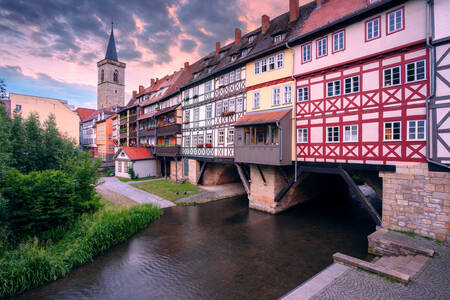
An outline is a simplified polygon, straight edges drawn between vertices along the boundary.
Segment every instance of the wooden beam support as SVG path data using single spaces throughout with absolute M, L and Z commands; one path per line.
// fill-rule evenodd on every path
M 264 183 L 265 186 L 267 184 L 263 173 L 260 167 L 260 165 L 256 165 L 262 179 Z
M 277 195 L 274 200 L 276 202 L 280 202 L 285 195 L 300 176 L 302 173 L 302 167 L 298 168 L 297 177 L 293 176 L 292 177 L 290 180 Z
M 239 164 L 235 163 L 235 165 L 237 169 L 238 173 L 243 184 L 244 188 L 246 191 L 249 196 L 250 194 L 250 187 L 249 182 L 247 178 L 244 173 L 243 169 Z
M 201 181 L 205 170 L 206 169 L 206 165 L 209 163 L 205 162 L 202 165 L 199 176 L 198 177 L 196 183 L 197 185 L 200 184 Z

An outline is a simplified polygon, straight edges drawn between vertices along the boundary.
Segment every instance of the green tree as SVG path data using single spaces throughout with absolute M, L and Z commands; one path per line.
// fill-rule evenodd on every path
M 52 113 L 44 123 L 43 134 L 43 142 L 44 146 L 43 151 L 43 157 L 46 163 L 45 168 L 48 169 L 61 169 L 60 161 L 59 160 L 59 156 L 62 152 L 63 140 L 59 135 L 58 128 L 57 130 L 55 119 L 55 117 Z
M 11 120 L 8 115 L 4 103 L 0 101 L 0 176 L 2 176 L 2 172 L 11 165 L 12 161 L 12 157 L 11 152 L 12 148 L 11 141 Z
M 0 79 L 0 98 L 6 98 L 7 96 L 7 92 L 6 85 L 3 79 Z
M 12 148 L 10 151 L 12 155 L 13 160 L 12 162 L 12 166 L 22 172 L 27 171 L 23 162 L 26 161 L 27 154 L 26 149 L 26 133 L 22 116 L 21 116 L 20 112 L 14 111 L 14 117 L 12 121 L 11 130 L 12 134 L 11 135 L 11 144 Z
M 44 160 L 44 149 L 42 137 L 43 137 L 43 131 L 37 114 L 31 113 L 24 123 L 26 134 L 25 147 L 26 155 L 23 162 L 24 164 L 24 169 L 26 172 L 44 170 L 46 162 Z

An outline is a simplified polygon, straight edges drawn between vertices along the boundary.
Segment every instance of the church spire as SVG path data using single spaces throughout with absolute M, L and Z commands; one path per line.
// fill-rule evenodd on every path
M 110 59 L 116 61 L 118 61 L 118 58 L 115 43 L 114 35 L 113 31 L 113 27 L 114 23 L 112 22 L 111 32 L 109 40 L 105 57 L 105 59 Z

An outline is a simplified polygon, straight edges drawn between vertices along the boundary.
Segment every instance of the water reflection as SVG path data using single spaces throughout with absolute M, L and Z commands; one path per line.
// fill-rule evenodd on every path
M 245 299 L 276 299 L 318 272 L 332 262 L 332 254 L 338 251 L 361 258 L 367 255 L 367 235 L 375 229 L 370 218 L 357 203 L 350 199 L 338 199 L 325 198 L 313 200 L 275 216 L 248 209 L 248 202 L 244 199 L 220 201 L 193 207 L 176 207 L 167 209 L 162 218 L 127 242 L 113 249 L 93 262 L 70 273 L 67 277 L 20 296 L 19 299 Z

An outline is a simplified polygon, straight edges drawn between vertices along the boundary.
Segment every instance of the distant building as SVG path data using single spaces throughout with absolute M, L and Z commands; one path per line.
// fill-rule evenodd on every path
M 97 109 L 100 109 L 114 105 L 124 106 L 125 88 L 125 70 L 126 64 L 118 61 L 118 58 L 115 43 L 113 29 L 112 27 L 105 58 L 97 63 L 98 73 L 97 107 Z
M 129 168 L 133 168 L 134 172 L 139 178 L 151 176 L 158 176 L 158 170 L 155 158 L 153 156 L 148 148 L 144 147 L 120 147 L 114 157 L 115 161 L 115 176 L 129 178 L 131 177 L 128 173 Z
M 112 121 L 113 117 L 118 115 L 113 115 L 97 122 L 96 127 L 96 136 L 98 156 L 104 161 L 111 161 L 113 158 L 115 153 L 113 137 L 112 132 Z
M 54 115 L 57 127 L 60 133 L 74 140 L 78 145 L 79 141 L 79 129 L 80 119 L 77 113 L 72 110 L 73 106 L 69 105 L 67 101 L 58 99 L 11 93 L 9 93 L 10 106 L 11 112 L 16 111 L 20 112 L 25 119 L 32 113 L 37 113 L 42 124 L 52 114 Z
M 83 143 L 83 132 L 82 127 L 83 129 L 82 123 L 87 120 L 88 120 L 91 115 L 96 111 L 95 109 L 81 108 L 77 108 L 75 111 L 78 115 L 80 119 L 80 124 L 79 129 L 80 135 L 79 139 L 80 143 L 81 146 Z

